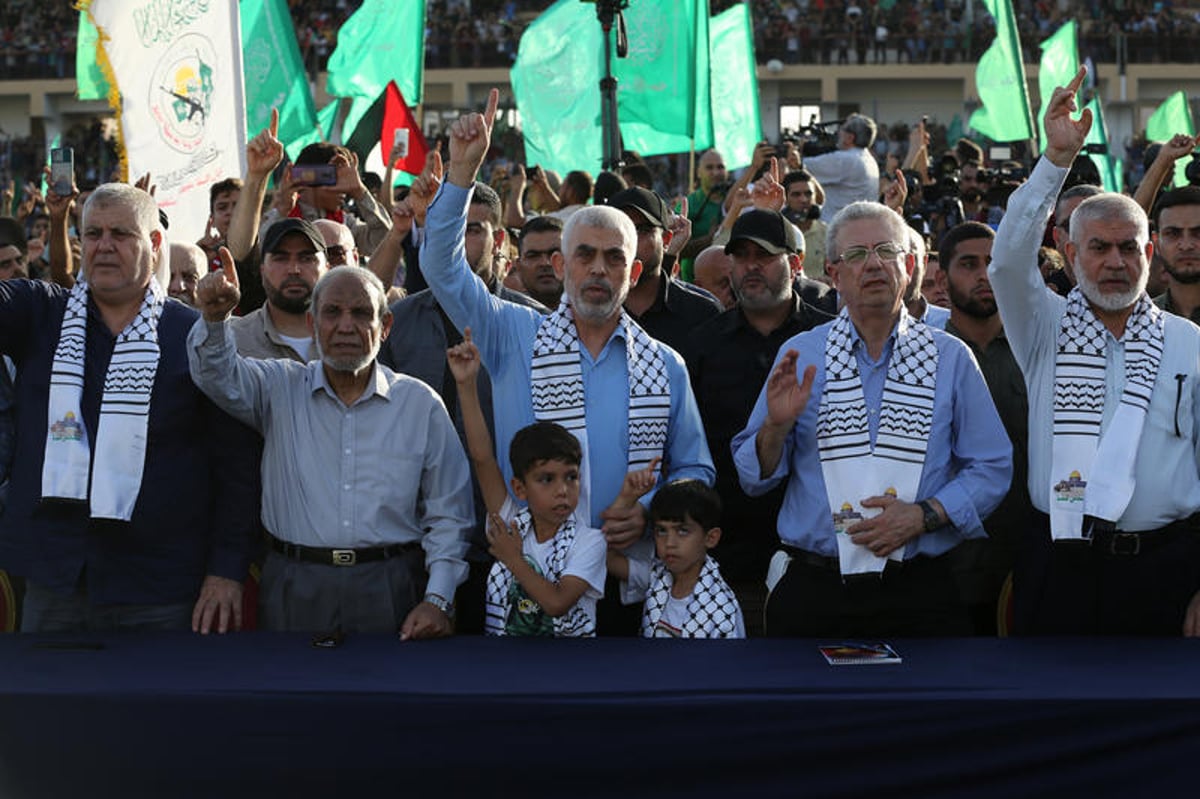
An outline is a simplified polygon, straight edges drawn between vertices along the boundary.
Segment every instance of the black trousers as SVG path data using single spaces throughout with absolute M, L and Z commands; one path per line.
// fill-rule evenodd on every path
M 1109 536 L 1098 537 L 1095 542 L 1079 541 L 1051 542 L 1048 515 L 1034 512 L 1029 540 L 1019 553 L 1014 573 L 1014 633 L 1021 635 L 1133 635 L 1180 636 L 1188 603 L 1200 587 L 1200 530 L 1193 519 L 1140 535 L 1136 555 L 1132 544 L 1114 547 Z
M 844 579 L 836 569 L 810 563 L 796 556 L 768 597 L 765 610 L 765 631 L 767 636 L 786 637 L 871 638 L 902 636 L 967 636 L 973 631 L 948 565 L 943 558 L 919 557 L 900 563 L 890 563 L 881 576 L 851 576 Z

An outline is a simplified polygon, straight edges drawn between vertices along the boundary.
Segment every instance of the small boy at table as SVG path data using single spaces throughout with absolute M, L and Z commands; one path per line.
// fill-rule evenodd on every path
M 604 594 L 606 542 L 602 533 L 576 518 L 582 453 L 579 441 L 565 428 L 550 422 L 539 422 L 517 431 L 508 450 L 514 477 L 511 482 L 513 494 L 527 505 L 520 509 L 509 495 L 494 455 L 475 384 L 480 362 L 478 352 L 466 328 L 463 342 L 447 351 L 448 363 L 457 385 L 468 450 L 489 516 L 487 535 L 490 553 L 496 558 L 487 578 L 485 632 L 490 635 L 574 637 L 596 635 L 596 601 Z
M 733 591 L 721 577 L 717 563 L 707 552 L 719 542 L 721 506 L 719 497 L 714 490 L 696 479 L 671 481 L 660 488 L 651 503 L 649 513 L 654 534 L 655 557 L 651 558 L 648 543 L 638 542 L 624 551 L 609 549 L 608 570 L 622 581 L 622 600 L 626 605 L 645 599 L 641 629 L 641 636 L 651 638 L 745 638 L 745 630 L 741 610 Z

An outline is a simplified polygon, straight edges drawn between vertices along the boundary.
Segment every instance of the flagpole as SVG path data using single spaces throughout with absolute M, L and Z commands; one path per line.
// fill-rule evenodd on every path
M 693 136 L 691 140 L 689 158 L 689 171 L 687 188 L 684 192 L 685 195 L 690 194 L 695 184 L 695 168 L 696 164 L 695 153 L 695 140 Z

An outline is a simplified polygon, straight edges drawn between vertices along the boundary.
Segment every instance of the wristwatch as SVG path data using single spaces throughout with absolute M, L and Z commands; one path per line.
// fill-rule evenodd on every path
M 451 618 L 454 618 L 455 607 L 453 602 L 447 600 L 441 596 L 435 593 L 428 593 L 424 595 L 423 601 L 434 606 Z
M 927 500 L 922 500 L 917 502 L 923 513 L 924 531 L 929 532 L 944 525 L 939 514 Z

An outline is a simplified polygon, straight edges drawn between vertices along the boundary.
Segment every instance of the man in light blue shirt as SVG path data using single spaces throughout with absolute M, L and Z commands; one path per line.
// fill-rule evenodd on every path
M 574 214 L 564 230 L 562 253 L 554 253 L 554 267 L 566 285 L 564 303 L 550 316 L 496 298 L 471 271 L 464 256 L 467 206 L 475 176 L 488 149 L 498 94 L 491 92 L 487 113 L 465 116 L 452 125 L 447 180 L 430 205 L 420 263 L 439 304 L 458 328 L 470 327 L 493 383 L 497 460 L 510 478 L 507 451 L 514 432 L 540 418 L 561 422 L 586 442 L 580 507 L 587 522 L 603 529 L 611 545 L 624 547 L 645 533 L 644 505 L 624 510 L 611 509 L 627 470 L 661 455 L 664 478 L 697 478 L 711 485 L 716 476 L 682 358 L 668 347 L 650 339 L 621 309 L 630 284 L 641 272 L 636 258 L 636 232 L 625 214 L 603 207 L 589 207 Z M 432 194 L 441 178 L 439 161 L 435 178 L 423 177 L 414 183 L 413 192 Z M 566 379 L 552 377 L 560 367 Z M 564 356 L 552 364 L 554 351 Z
M 748 495 L 761 495 L 785 480 L 787 488 L 777 524 L 782 546 L 771 563 L 766 620 L 767 635 L 828 636 L 949 635 L 970 633 L 967 618 L 943 555 L 963 539 L 984 536 L 982 520 L 1003 498 L 1011 476 L 1011 447 L 979 369 L 965 345 L 941 331 L 914 322 L 904 310 L 903 299 L 914 265 L 903 218 L 879 203 L 861 202 L 846 206 L 830 226 L 829 272 L 845 306 L 837 320 L 797 335 L 784 344 L 748 422 L 732 443 L 740 481 Z

